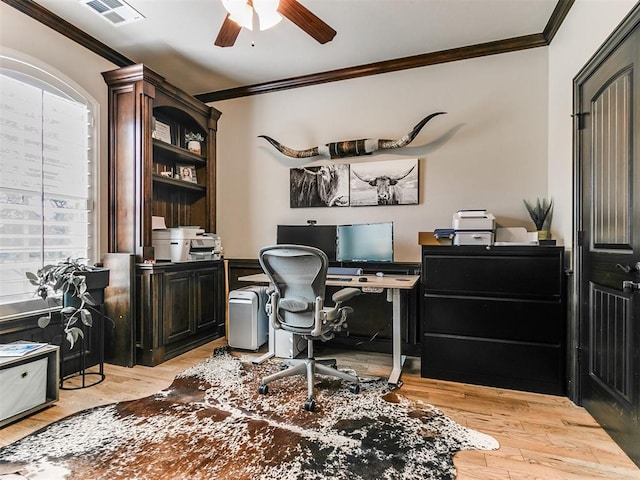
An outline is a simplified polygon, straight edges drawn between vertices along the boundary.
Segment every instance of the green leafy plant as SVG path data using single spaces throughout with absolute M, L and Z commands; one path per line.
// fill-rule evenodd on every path
M 540 231 L 542 230 L 547 217 L 551 210 L 553 204 L 553 200 L 547 201 L 546 199 L 542 199 L 542 201 L 538 198 L 536 201 L 535 205 L 530 203 L 526 200 L 523 200 L 529 214 L 535 225 L 537 230 Z
M 83 330 L 78 326 L 78 321 L 90 328 L 93 324 L 93 318 L 90 309 L 96 305 L 95 300 L 87 290 L 86 277 L 82 274 L 93 271 L 99 268 L 85 264 L 87 259 L 80 258 L 74 259 L 69 257 L 65 261 L 54 264 L 44 266 L 35 273 L 27 271 L 26 275 L 31 284 L 36 287 L 36 295 L 46 301 L 51 298 L 52 293 L 60 293 L 69 295 L 78 298 L 79 306 L 64 306 L 61 311 L 63 322 L 63 329 L 64 335 L 72 349 L 79 338 L 84 338 Z M 40 317 L 37 324 L 41 328 L 45 328 L 50 324 L 53 313 L 49 312 L 47 316 Z
M 193 132 L 187 132 L 185 135 L 185 142 L 195 141 L 199 141 L 200 142 L 204 141 L 204 137 L 202 134 Z

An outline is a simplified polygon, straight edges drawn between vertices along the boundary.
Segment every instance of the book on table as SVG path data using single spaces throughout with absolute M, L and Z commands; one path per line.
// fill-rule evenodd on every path
M 13 342 L 15 343 L 4 344 L 0 344 L 0 357 L 18 357 L 23 356 L 33 351 L 48 345 L 47 343 L 19 342 Z

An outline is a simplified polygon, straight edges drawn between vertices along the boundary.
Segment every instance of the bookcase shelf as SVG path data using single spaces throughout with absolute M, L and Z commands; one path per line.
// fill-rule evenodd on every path
M 153 174 L 153 179 L 154 183 L 163 184 L 169 186 L 173 188 L 177 188 L 189 190 L 196 192 L 202 193 L 206 193 L 206 186 L 195 183 L 190 182 L 183 180 L 167 177 L 157 174 Z
M 183 148 L 162 141 L 157 139 L 153 139 L 154 155 L 154 161 L 158 162 L 164 159 L 168 161 L 180 161 L 204 166 L 207 162 L 207 158 L 203 155 L 199 155 Z

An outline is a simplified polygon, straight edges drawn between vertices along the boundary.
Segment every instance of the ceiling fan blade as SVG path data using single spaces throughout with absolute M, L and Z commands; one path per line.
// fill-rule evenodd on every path
M 240 32 L 241 28 L 237 23 L 230 19 L 230 15 L 227 14 L 216 39 L 214 43 L 216 46 L 223 47 L 228 47 L 233 46 Z
M 304 31 L 320 43 L 324 44 L 332 40 L 336 36 L 336 31 L 314 14 L 296 0 L 280 0 L 278 10 L 278 12 L 295 24 Z

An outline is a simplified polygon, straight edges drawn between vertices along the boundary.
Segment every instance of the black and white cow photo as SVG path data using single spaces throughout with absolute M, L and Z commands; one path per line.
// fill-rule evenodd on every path
M 336 207 L 349 205 L 349 164 L 291 168 L 290 170 L 290 208 L 307 207 Z
M 418 204 L 418 186 L 419 182 L 418 169 L 418 159 L 409 159 L 405 160 L 396 160 L 350 164 L 350 206 L 389 205 L 405 205 Z

